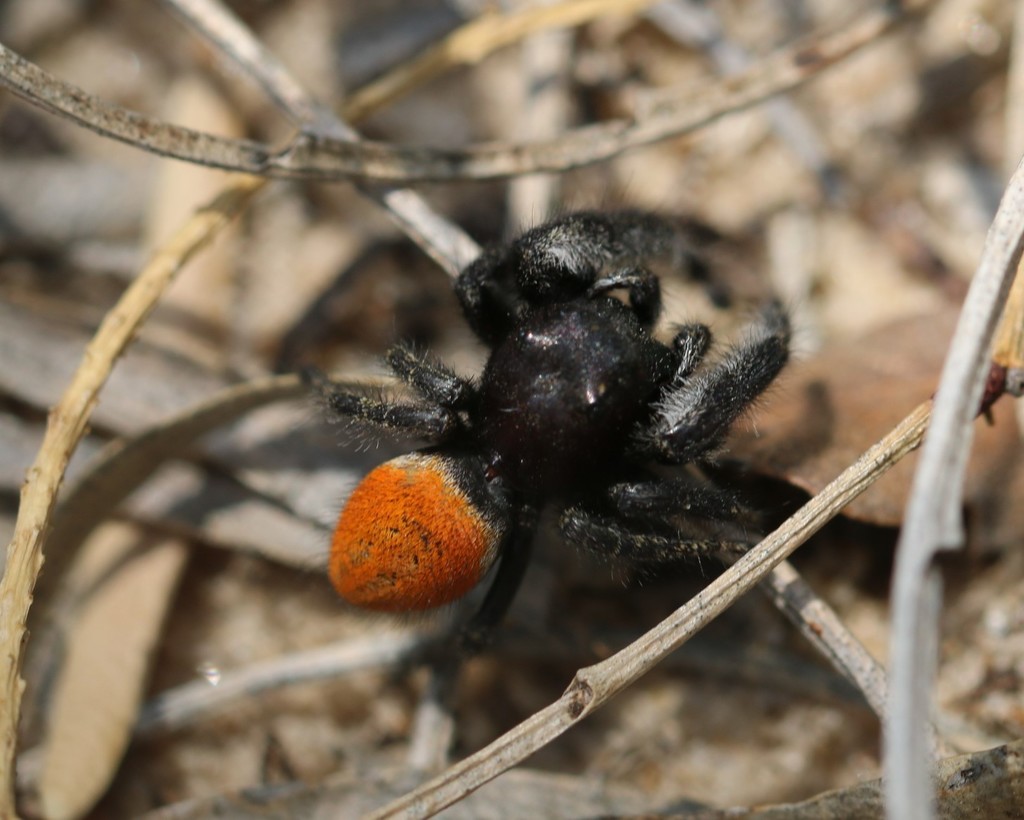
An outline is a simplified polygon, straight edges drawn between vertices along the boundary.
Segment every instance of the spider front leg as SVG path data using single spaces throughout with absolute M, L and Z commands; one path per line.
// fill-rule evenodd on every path
M 728 352 L 723 359 L 704 372 L 686 377 L 678 376 L 656 405 L 653 421 L 634 438 L 634 456 L 653 458 L 663 463 L 678 464 L 698 460 L 719 447 L 732 424 L 772 383 L 788 360 L 791 329 L 787 312 L 777 303 L 772 303 L 763 311 L 760 321 L 745 340 Z
M 649 330 L 654 326 L 660 313 L 662 304 L 660 280 L 650 271 L 640 267 L 629 267 L 618 270 L 607 276 L 596 281 L 587 292 L 591 297 L 619 289 L 624 289 L 628 292 L 630 306 L 642 326 Z
M 471 406 L 476 396 L 476 390 L 470 381 L 458 375 L 444 364 L 431 358 L 417 355 L 406 346 L 400 345 L 389 350 L 386 357 L 388 364 L 401 380 L 412 387 L 421 395 L 433 404 L 451 411 L 463 410 Z

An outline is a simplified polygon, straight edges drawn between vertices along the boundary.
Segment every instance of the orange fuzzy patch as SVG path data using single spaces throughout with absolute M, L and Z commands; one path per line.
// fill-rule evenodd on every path
M 391 460 L 369 473 L 353 492 L 341 514 L 333 536 L 329 564 L 329 576 L 338 594 L 354 605 L 381 611 L 403 611 L 431 609 L 459 599 L 481 580 L 493 559 L 495 534 L 453 482 L 438 457 L 412 455 Z

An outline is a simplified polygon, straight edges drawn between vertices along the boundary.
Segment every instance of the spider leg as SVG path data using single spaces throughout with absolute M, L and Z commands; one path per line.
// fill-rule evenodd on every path
M 763 312 L 759 323 L 744 341 L 729 351 L 723 359 L 703 373 L 684 379 L 676 379 L 656 405 L 653 421 L 634 438 L 634 454 L 668 463 L 692 462 L 720 446 L 729 428 L 744 411 L 774 380 L 788 359 L 791 328 L 787 314 L 779 303 L 772 303 Z
M 450 368 L 433 358 L 417 355 L 408 347 L 399 345 L 388 351 L 386 358 L 389 365 L 400 379 L 411 386 L 430 402 L 448 410 L 457 410 L 464 409 L 471 405 L 476 396 L 476 390 L 470 381 L 458 375 Z
M 315 368 L 308 368 L 302 371 L 302 378 L 318 395 L 329 412 L 336 416 L 370 424 L 383 429 L 402 431 L 417 435 L 430 441 L 440 441 L 450 436 L 460 425 L 457 413 L 438 404 L 417 404 L 388 401 L 340 387 Z
M 687 324 L 679 327 L 672 343 L 672 349 L 677 357 L 678 361 L 674 375 L 674 383 L 680 384 L 695 371 L 705 357 L 710 347 L 712 339 L 711 332 L 707 326 L 700 324 Z
M 562 514 L 559 524 L 562 533 L 567 540 L 596 557 L 617 559 L 632 564 L 662 564 L 678 562 L 685 559 L 727 554 L 740 554 L 746 551 L 752 542 L 744 539 L 726 540 L 711 536 L 694 538 L 671 532 L 667 526 L 655 528 L 651 525 L 596 512 L 578 505 L 569 508 Z
M 669 479 L 656 479 L 633 482 L 624 482 L 613 485 L 608 489 L 608 497 L 617 513 L 631 519 L 658 519 L 665 520 L 684 515 L 697 516 L 707 520 L 736 521 L 748 513 L 734 494 L 708 481 L 701 481 L 689 476 Z
M 488 644 L 494 631 L 508 610 L 520 586 L 529 563 L 536 529 L 537 511 L 529 506 L 523 509 L 514 528 L 501 552 L 500 562 L 492 582 L 479 609 L 460 631 L 458 638 L 459 648 L 464 654 L 471 655 L 477 653 Z
M 660 313 L 662 303 L 660 281 L 651 271 L 641 267 L 627 267 L 616 270 L 608 276 L 595 281 L 588 291 L 589 296 L 599 295 L 616 289 L 627 289 L 629 296 L 630 306 L 642 326 L 649 329 L 654 325 Z

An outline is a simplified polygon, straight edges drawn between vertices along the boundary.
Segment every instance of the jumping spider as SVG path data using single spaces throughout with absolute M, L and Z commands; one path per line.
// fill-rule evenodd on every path
M 699 463 L 720 447 L 731 425 L 777 376 L 789 356 L 790 325 L 786 312 L 775 302 L 768 304 L 745 339 L 712 363 L 704 364 L 712 335 L 704 324 L 681 325 L 668 346 L 650 335 L 661 308 L 660 280 L 641 263 L 663 256 L 700 274 L 673 221 L 645 212 L 578 212 L 534 228 L 509 244 L 486 251 L 460 274 L 454 287 L 470 327 L 492 351 L 479 382 L 463 378 L 439 362 L 397 346 L 386 356 L 391 369 L 422 398 L 414 403 L 386 401 L 341 389 L 313 370 L 306 374 L 333 414 L 382 428 L 410 432 L 429 441 L 431 446 L 389 461 L 370 472 L 354 491 L 340 515 L 331 543 L 329 575 L 340 596 L 357 606 L 384 611 L 426 610 L 452 603 L 470 592 L 498 562 L 493 582 L 463 637 L 473 644 L 502 618 L 525 572 L 539 508 L 557 504 L 562 535 L 583 549 L 637 563 L 659 563 L 723 551 L 722 541 L 680 531 L 681 513 L 712 523 L 733 519 L 737 510 L 731 495 L 685 471 L 672 478 L 655 477 L 650 465 Z M 628 301 L 612 297 L 612 291 L 624 291 Z

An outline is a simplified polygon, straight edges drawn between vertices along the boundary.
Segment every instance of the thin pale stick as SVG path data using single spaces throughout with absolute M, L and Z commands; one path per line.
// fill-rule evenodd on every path
M 358 140 L 358 134 L 327 107 L 308 94 L 277 59 L 233 13 L 216 0 L 163 0 L 166 5 L 258 85 L 304 130 L 334 138 Z M 376 187 L 362 184 L 360 190 L 385 208 L 402 230 L 453 277 L 480 253 L 480 247 L 460 228 L 437 213 L 415 191 Z
M 564 695 L 479 752 L 371 815 L 376 820 L 399 817 L 414 818 L 431 816 L 533 754 L 601 706 L 672 652 L 770 573 L 784 559 L 911 450 L 919 446 L 930 415 L 930 402 L 920 405 L 892 431 L 758 545 L 754 547 L 701 592 L 649 632 L 617 654 L 598 664 L 579 670 Z
M 790 618 L 812 645 L 816 647 L 828 661 L 860 690 L 871 708 L 880 718 L 884 717 L 887 701 L 887 680 L 884 668 L 849 631 L 832 608 L 815 593 L 788 560 L 775 567 L 764 583 L 776 605 Z
M 934 815 L 934 796 L 930 781 L 931 750 L 928 723 L 938 624 L 934 616 L 941 607 L 941 587 L 933 562 L 939 551 L 959 548 L 963 542 L 962 504 L 964 475 L 973 434 L 973 424 L 991 368 L 990 345 L 1024 247 L 1024 163 L 1012 176 L 987 237 L 981 260 L 966 297 L 935 396 L 933 420 L 916 469 L 897 551 L 891 599 L 893 618 L 890 663 L 891 698 L 884 743 L 888 817 L 904 820 L 924 820 Z
M 693 131 L 730 113 L 750 107 L 780 93 L 793 89 L 881 36 L 906 16 L 901 4 L 887 4 L 865 13 L 840 31 L 786 49 L 746 73 L 723 81 L 706 93 L 668 96 L 635 117 L 585 126 L 554 139 L 530 144 L 481 143 L 463 150 L 395 146 L 388 143 L 342 140 L 302 131 L 281 150 L 247 140 L 234 140 L 171 125 L 108 103 L 58 79 L 0 45 L 0 82 L 35 104 L 73 120 L 94 131 L 164 156 L 267 176 L 329 180 L 362 179 L 396 183 L 497 179 L 528 173 L 563 171 L 607 160 L 629 149 Z
M 360 89 L 342 106 L 345 118 L 359 118 L 379 109 L 415 88 L 457 66 L 477 63 L 492 52 L 522 40 L 534 32 L 575 27 L 608 14 L 627 16 L 635 14 L 654 4 L 659 0 L 565 0 L 561 2 L 516 9 L 506 13 L 486 13 L 468 22 L 422 53 Z
M 404 633 L 343 642 L 283 656 L 223 674 L 215 686 L 204 680 L 192 682 L 161 693 L 147 703 L 140 714 L 134 733 L 141 736 L 177 729 L 240 699 L 254 696 L 263 692 L 301 683 L 332 678 L 369 668 L 390 667 L 408 660 L 424 651 L 432 643 L 429 637 L 415 633 Z
M 721 74 L 728 76 L 737 74 L 752 65 L 754 60 L 742 46 L 727 37 L 715 9 L 708 4 L 694 0 L 667 0 L 646 11 L 646 17 L 666 34 L 682 44 L 700 47 L 710 56 Z M 765 103 L 765 113 L 777 135 L 803 164 L 818 177 L 823 191 L 833 202 L 838 198 L 841 186 L 833 164 L 828 156 L 822 139 L 811 121 L 791 98 L 781 97 Z

